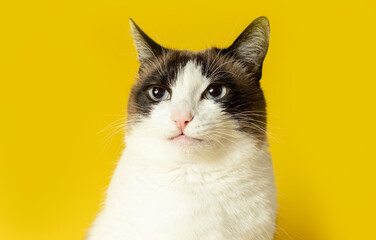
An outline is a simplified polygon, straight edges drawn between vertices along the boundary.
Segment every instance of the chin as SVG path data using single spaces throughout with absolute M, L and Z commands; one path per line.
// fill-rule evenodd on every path
M 218 155 L 223 155 L 224 153 L 220 145 L 218 145 L 214 139 L 198 139 L 187 137 L 180 137 L 176 139 L 170 140 L 170 145 L 174 150 L 179 152 L 185 160 L 189 161 L 198 162 L 211 162 L 216 159 L 220 159 Z
M 169 140 L 172 145 L 183 149 L 191 149 L 200 147 L 203 143 L 203 140 L 198 139 L 194 138 L 184 135 L 180 135 L 169 139 Z
M 208 142 L 201 139 L 192 137 L 182 134 L 168 139 L 170 146 L 181 153 L 191 155 L 197 153 L 195 154 L 202 152 L 206 149 Z

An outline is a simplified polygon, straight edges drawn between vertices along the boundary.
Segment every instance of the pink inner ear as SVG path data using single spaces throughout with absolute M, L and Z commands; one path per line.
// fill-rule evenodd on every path
M 184 130 L 190 121 L 192 121 L 193 117 L 191 112 L 187 110 L 177 109 L 176 109 L 172 111 L 171 118 L 175 123 L 176 124 L 178 129 L 183 133 Z

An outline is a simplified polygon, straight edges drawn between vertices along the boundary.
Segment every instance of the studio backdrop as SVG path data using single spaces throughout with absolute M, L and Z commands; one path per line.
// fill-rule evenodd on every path
M 260 16 L 268 16 L 271 30 L 269 50 L 265 60 L 261 85 L 266 97 L 268 116 L 268 134 L 278 193 L 278 214 L 276 240 L 341 240 L 370 239 L 374 237 L 375 207 L 375 110 L 376 2 L 369 0 L 347 1 L 294 1 L 138 1 L 120 0 L 98 1 L 2 1 L 0 8 L 0 240 L 82 240 L 100 209 L 105 196 L 105 192 L 123 148 L 123 126 L 130 89 L 136 78 L 139 65 L 129 26 L 130 16 L 151 37 L 164 46 L 179 49 L 200 50 L 211 46 L 228 47 L 252 20 Z

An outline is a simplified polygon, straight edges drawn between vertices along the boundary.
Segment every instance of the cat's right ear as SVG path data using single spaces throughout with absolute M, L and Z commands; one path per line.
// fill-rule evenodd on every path
M 129 20 L 130 22 L 130 26 L 134 40 L 135 44 L 138 54 L 138 58 L 141 63 L 152 59 L 164 53 L 163 52 L 167 50 L 161 46 L 144 33 L 138 25 L 130 18 Z

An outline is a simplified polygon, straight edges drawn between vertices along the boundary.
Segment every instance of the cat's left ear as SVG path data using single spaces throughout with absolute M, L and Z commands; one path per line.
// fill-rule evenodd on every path
M 145 33 L 144 33 L 138 25 L 130 18 L 130 25 L 132 33 L 136 47 L 138 54 L 138 58 L 141 63 L 158 57 L 160 55 L 164 53 L 167 49 L 161 46 L 153 40 Z
M 265 17 L 259 17 L 252 22 L 239 36 L 233 43 L 229 48 L 225 49 L 225 53 L 227 52 L 234 56 L 247 65 L 252 73 L 256 74 L 256 76 L 259 80 L 261 77 L 262 67 L 263 61 L 266 55 L 269 43 L 270 28 L 268 19 Z

